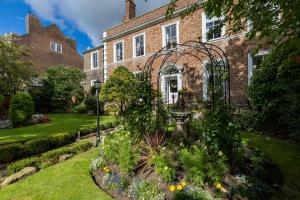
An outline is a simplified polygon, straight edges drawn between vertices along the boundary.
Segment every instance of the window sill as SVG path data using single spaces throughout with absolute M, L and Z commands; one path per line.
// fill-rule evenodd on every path
M 208 40 L 206 39 L 202 41 L 204 42 L 210 42 L 219 41 L 225 39 L 225 37 L 223 36 L 221 37 Z
M 133 59 L 135 59 L 138 58 L 136 59 L 146 57 L 146 55 L 142 55 L 140 56 L 133 56 Z

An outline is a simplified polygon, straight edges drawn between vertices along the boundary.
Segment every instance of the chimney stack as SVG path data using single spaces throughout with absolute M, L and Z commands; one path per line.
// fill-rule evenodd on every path
M 125 22 L 130 20 L 131 19 L 136 17 L 136 6 L 133 0 L 125 0 L 125 15 L 123 21 Z
M 29 33 L 36 29 L 39 29 L 43 27 L 40 21 L 37 17 L 38 16 L 36 16 L 30 12 L 29 12 L 26 17 L 26 32 Z

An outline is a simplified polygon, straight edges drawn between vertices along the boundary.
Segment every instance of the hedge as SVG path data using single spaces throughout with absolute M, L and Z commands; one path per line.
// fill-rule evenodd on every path
M 76 139 L 79 130 L 81 136 L 85 136 L 92 133 L 96 133 L 96 127 L 92 127 L 90 128 L 81 128 L 74 132 L 56 135 L 50 136 L 49 137 L 33 139 L 28 141 L 23 144 L 17 143 L 10 144 L 0 147 L 0 163 L 7 163 L 15 161 L 15 160 L 43 153 L 50 150 L 67 145 L 74 142 Z M 118 124 L 114 123 L 108 123 L 104 125 L 100 125 L 100 130 L 104 130 L 115 127 Z
M 92 147 L 93 146 L 91 142 L 87 141 L 81 141 L 79 142 L 67 147 L 63 147 L 58 149 L 52 150 L 42 154 L 39 156 L 32 157 L 17 161 L 11 164 L 7 167 L 9 174 L 13 174 L 25 168 L 26 167 L 36 167 L 37 169 L 41 169 L 55 164 L 59 162 L 59 158 L 61 155 L 68 154 L 75 154 L 75 155 L 86 151 Z

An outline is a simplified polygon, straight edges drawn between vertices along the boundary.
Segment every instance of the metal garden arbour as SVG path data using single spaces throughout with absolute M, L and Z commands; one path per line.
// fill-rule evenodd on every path
M 221 48 L 214 44 L 204 42 L 198 41 L 188 41 L 181 44 L 177 44 L 175 48 L 169 48 L 175 44 L 170 44 L 164 47 L 150 57 L 144 66 L 144 79 L 152 84 L 156 84 L 157 96 L 156 103 L 156 107 L 158 110 L 161 105 L 160 97 L 161 90 L 160 79 L 162 74 L 163 68 L 167 65 L 172 65 L 176 66 L 179 60 L 185 56 L 190 56 L 196 59 L 199 63 L 198 67 L 203 66 L 208 74 L 209 79 L 208 83 L 209 93 L 208 91 L 209 97 L 208 98 L 211 102 L 211 109 L 215 109 L 215 104 L 216 98 L 220 98 L 225 101 L 230 103 L 230 68 L 229 64 L 228 59 L 225 53 Z M 155 67 L 157 70 L 157 65 L 159 66 L 157 74 L 157 78 L 156 82 L 153 82 L 152 78 Z M 220 87 L 220 84 L 222 89 L 222 96 L 217 97 L 216 91 L 218 91 L 216 87 Z M 186 68 L 189 65 L 183 65 L 182 68 Z M 152 86 L 151 90 L 155 89 Z M 158 64 L 154 63 L 158 61 Z M 153 91 L 150 91 L 152 95 Z

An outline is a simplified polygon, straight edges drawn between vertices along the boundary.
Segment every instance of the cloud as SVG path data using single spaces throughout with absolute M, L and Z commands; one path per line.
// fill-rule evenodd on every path
M 99 45 L 101 35 L 104 30 L 120 23 L 125 13 L 125 0 L 24 0 L 24 2 L 31 6 L 32 10 L 40 17 L 44 19 L 48 20 L 56 24 L 63 29 L 76 29 L 88 35 L 94 45 Z M 137 14 L 139 15 L 165 4 L 166 4 L 171 0 L 136 0 L 137 10 Z

